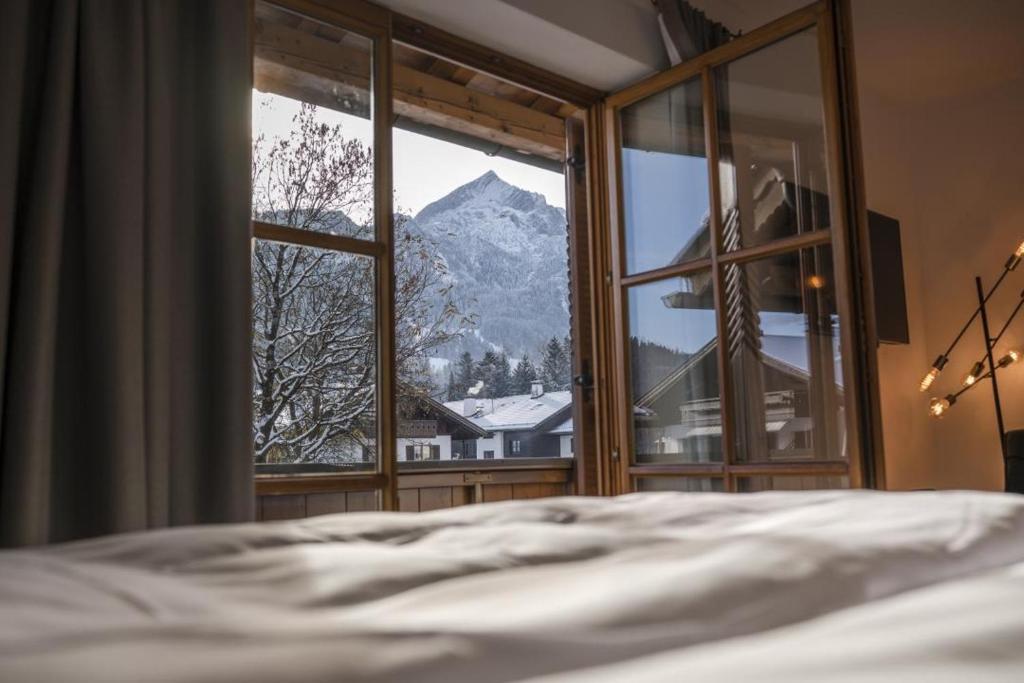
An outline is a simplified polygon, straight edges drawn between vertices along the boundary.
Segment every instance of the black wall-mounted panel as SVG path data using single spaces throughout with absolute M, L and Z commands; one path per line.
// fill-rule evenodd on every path
M 878 335 L 880 343 L 901 344 L 909 344 L 909 334 L 899 221 L 893 218 L 869 210 L 868 215 L 869 238 L 872 264 L 872 273 Z

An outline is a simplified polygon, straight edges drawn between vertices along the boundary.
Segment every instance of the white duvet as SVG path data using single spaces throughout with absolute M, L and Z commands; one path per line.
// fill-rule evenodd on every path
M 421 514 L 371 513 L 328 516 L 286 523 L 198 527 L 125 535 L 37 550 L 0 552 L 0 681 L 241 681 L 543 681 L 547 683 L 764 680 L 769 681 L 1024 680 L 1024 496 L 959 492 L 898 494 L 861 491 L 746 495 L 657 493 L 608 499 L 564 498 L 489 504 Z

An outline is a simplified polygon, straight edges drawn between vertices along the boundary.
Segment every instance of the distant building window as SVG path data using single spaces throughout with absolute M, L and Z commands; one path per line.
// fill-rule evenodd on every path
M 510 452 L 515 455 L 521 454 L 521 441 L 517 439 L 518 440 L 511 440 L 510 445 Z
M 493 450 L 484 450 L 483 453 L 483 458 L 486 459 L 494 459 L 495 453 Z
M 415 444 L 406 446 L 406 461 L 440 460 L 440 446 L 428 444 Z
M 452 440 L 452 459 L 477 459 L 477 444 L 475 439 L 469 439 L 467 440 Z

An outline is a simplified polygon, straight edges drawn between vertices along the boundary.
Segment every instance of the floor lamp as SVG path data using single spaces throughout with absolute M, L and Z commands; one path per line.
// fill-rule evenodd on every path
M 1021 351 L 1011 349 L 998 357 L 994 349 L 1024 305 L 1024 290 L 1020 295 L 1018 302 L 1010 315 L 996 334 L 992 334 L 987 305 L 990 299 L 1011 272 L 1019 266 L 1024 255 L 1023 242 L 1004 264 L 1002 272 L 990 289 L 986 293 L 980 276 L 975 277 L 978 305 L 944 353 L 937 357 L 931 368 L 921 381 L 920 392 L 928 391 L 948 362 L 949 357 L 976 319 L 980 318 L 984 339 L 984 353 L 961 378 L 961 388 L 942 397 L 933 397 L 929 404 L 929 414 L 939 419 L 947 413 L 961 395 L 977 386 L 984 380 L 989 380 L 991 385 L 1002 456 L 1007 490 L 1024 494 L 1024 433 L 1008 440 L 1004 423 L 998 383 L 998 372 L 1022 359 Z

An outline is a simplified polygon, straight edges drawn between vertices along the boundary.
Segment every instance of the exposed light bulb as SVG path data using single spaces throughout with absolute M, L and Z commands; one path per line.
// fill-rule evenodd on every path
M 929 414 L 934 417 L 941 418 L 949 410 L 952 405 L 956 403 L 957 398 L 957 394 L 949 394 L 942 398 L 932 398 L 929 405 Z
M 934 367 L 921 379 L 919 390 L 921 392 L 927 391 L 939 374 L 939 369 Z
M 807 278 L 807 283 L 811 288 L 816 289 L 821 289 L 825 287 L 826 281 L 824 277 L 817 274 L 813 274 Z
M 929 409 L 930 415 L 934 417 L 942 417 L 951 406 L 950 401 L 945 398 L 932 398 L 930 402 Z
M 983 374 L 984 367 L 981 362 L 976 362 L 967 374 L 963 377 L 962 382 L 963 386 L 972 386 L 979 378 Z
M 999 359 L 998 364 L 999 367 L 1005 367 L 1018 361 L 1021 357 L 1021 352 L 1011 348 L 1004 356 Z
M 1005 265 L 1005 269 L 1011 271 L 1016 269 L 1024 256 L 1024 242 L 1022 242 L 1008 259 Z
M 944 355 L 939 355 L 934 362 L 933 362 L 931 370 L 922 378 L 919 388 L 920 392 L 925 392 L 931 385 L 948 362 L 948 358 Z

